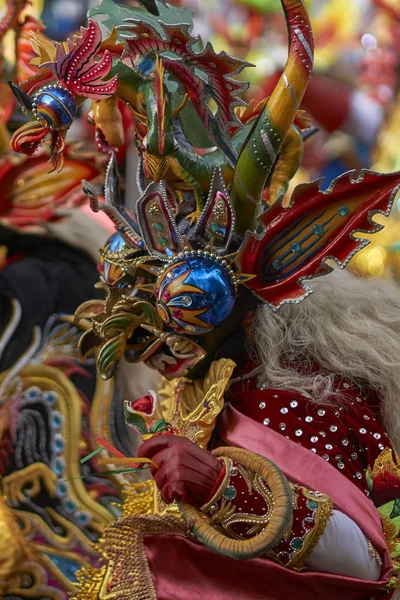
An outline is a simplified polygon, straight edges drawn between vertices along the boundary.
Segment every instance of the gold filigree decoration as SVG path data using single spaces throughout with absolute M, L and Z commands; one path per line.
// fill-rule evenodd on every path
M 0 529 L 1 533 L 0 540 L 0 582 L 5 582 L 18 571 L 21 565 L 24 561 L 31 557 L 31 552 L 19 529 L 18 524 L 12 512 L 6 504 L 6 497 L 0 496 Z
M 328 520 L 332 514 L 333 507 L 333 503 L 330 497 L 321 493 L 316 493 L 303 487 L 301 487 L 304 496 L 318 505 L 314 517 L 314 526 L 304 537 L 302 549 L 297 552 L 296 551 L 286 566 L 291 569 L 296 571 L 300 571 L 304 570 L 304 563 L 313 551 L 326 527 Z
M 188 537 L 187 527 L 181 519 L 172 515 L 155 516 L 137 515 L 121 519 L 107 528 L 102 544 L 104 557 L 107 561 L 107 566 L 95 571 L 92 569 L 82 570 L 78 575 L 77 593 L 70 600 L 106 600 L 110 599 L 125 600 L 156 600 L 156 593 L 152 579 L 150 569 L 144 547 L 143 539 L 144 535 L 167 534 Z
M 202 380 L 193 381 L 182 379 L 177 382 L 164 382 L 158 394 L 160 399 L 162 414 L 166 422 L 170 423 L 179 435 L 184 436 L 193 441 L 202 448 L 206 448 L 215 426 L 216 420 L 224 405 L 224 396 L 231 376 L 236 366 L 232 360 L 223 358 L 212 363 L 208 372 Z

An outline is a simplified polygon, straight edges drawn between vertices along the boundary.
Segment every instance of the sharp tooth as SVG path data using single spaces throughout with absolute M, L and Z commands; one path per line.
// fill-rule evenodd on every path
M 176 358 L 189 358 L 195 356 L 195 353 L 187 353 L 175 352 L 173 349 L 172 351 L 173 353 Z
M 177 360 L 173 357 L 167 355 L 161 352 L 162 353 L 158 353 L 151 357 L 152 358 L 148 361 L 150 362 L 152 367 L 158 370 L 164 370 L 167 365 L 173 365 L 177 364 Z
M 168 339 L 167 344 L 173 354 L 179 358 L 183 357 L 184 358 L 188 358 L 194 355 L 190 350 L 194 347 L 190 341 L 184 339 L 180 340 Z

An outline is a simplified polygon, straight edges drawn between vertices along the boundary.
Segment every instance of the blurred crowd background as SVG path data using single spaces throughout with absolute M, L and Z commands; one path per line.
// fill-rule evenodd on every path
M 316 42 L 316 56 L 315 71 L 302 107 L 319 131 L 307 142 L 302 166 L 292 185 L 324 177 L 325 188 L 343 171 L 371 168 L 380 171 L 392 171 L 400 169 L 400 149 L 398 141 L 400 133 L 400 0 L 306 0 L 312 19 Z M 270 93 L 284 65 L 287 54 L 287 38 L 284 18 L 279 0 L 185 0 L 184 5 L 195 11 L 195 32 L 205 41 L 211 40 L 216 50 L 223 50 L 246 60 L 254 66 L 245 70 L 241 76 L 251 82 L 247 99 L 260 100 Z M 353 262 L 353 269 L 365 276 L 386 276 L 400 281 L 400 205 L 395 205 L 389 224 Z M 47 28 L 47 35 L 54 39 L 63 39 L 76 32 L 84 22 L 87 10 L 98 4 L 97 0 L 33 0 L 32 11 L 40 16 Z M 127 202 L 135 197 L 135 152 L 128 147 L 126 193 Z M 93 136 L 89 126 L 82 126 L 86 119 L 82 112 L 82 122 L 73 128 L 69 137 L 86 137 L 92 141 Z

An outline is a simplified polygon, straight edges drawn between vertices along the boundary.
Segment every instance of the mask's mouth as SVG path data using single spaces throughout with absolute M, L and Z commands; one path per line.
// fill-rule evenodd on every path
M 187 375 L 192 368 L 206 355 L 205 351 L 198 345 L 191 340 L 179 335 L 166 332 L 157 335 L 153 328 L 142 324 L 135 332 L 134 336 L 129 341 L 129 348 L 125 353 L 127 360 L 131 362 L 144 362 L 149 367 L 158 371 L 164 378 L 171 379 Z
M 98 127 L 96 127 L 95 134 L 95 142 L 97 147 L 100 152 L 106 153 L 113 152 L 117 150 L 117 148 L 111 145 L 108 141 L 103 131 Z

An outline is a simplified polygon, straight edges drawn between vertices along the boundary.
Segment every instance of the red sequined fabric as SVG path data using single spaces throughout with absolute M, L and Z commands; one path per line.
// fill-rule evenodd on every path
M 337 390 L 343 395 L 340 399 L 333 397 L 329 405 L 316 404 L 307 396 L 288 390 L 266 389 L 239 389 L 241 384 L 237 385 L 230 395 L 230 400 L 240 412 L 322 457 L 355 483 L 364 493 L 369 494 L 365 473 L 367 469 L 384 449 L 393 447 L 379 420 L 379 400 L 371 394 L 367 400 L 357 387 L 342 379 L 337 386 Z

